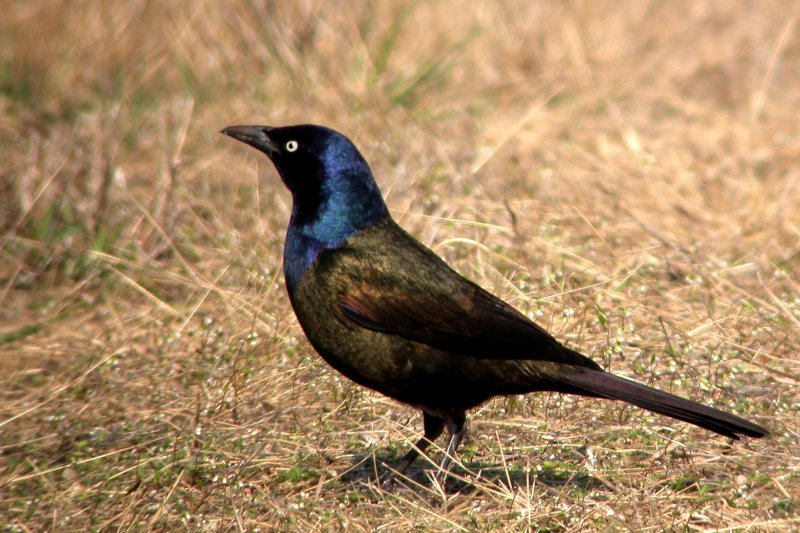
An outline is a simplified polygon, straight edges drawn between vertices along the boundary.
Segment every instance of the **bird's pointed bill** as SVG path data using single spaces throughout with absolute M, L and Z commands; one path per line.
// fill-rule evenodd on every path
M 222 133 L 260 150 L 270 156 L 279 152 L 279 146 L 269 137 L 269 133 L 273 128 L 266 126 L 238 125 L 224 128 L 221 132 Z

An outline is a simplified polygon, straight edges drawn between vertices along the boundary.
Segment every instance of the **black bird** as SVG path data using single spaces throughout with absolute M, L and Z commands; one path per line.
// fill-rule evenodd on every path
M 759 438 L 768 434 L 766 429 L 741 418 L 605 372 L 596 362 L 565 346 L 517 310 L 451 269 L 443 260 L 397 225 L 390 215 L 367 162 L 348 138 L 333 130 L 311 124 L 284 127 L 231 126 L 221 132 L 266 153 L 294 198 L 284 249 L 283 266 L 290 301 L 309 342 L 331 366 L 355 382 L 423 411 L 424 435 L 404 457 L 404 470 L 447 428 L 450 435 L 440 473 L 447 471 L 465 432 L 466 411 L 495 396 L 550 391 L 619 400 L 737 439 L 742 435 Z

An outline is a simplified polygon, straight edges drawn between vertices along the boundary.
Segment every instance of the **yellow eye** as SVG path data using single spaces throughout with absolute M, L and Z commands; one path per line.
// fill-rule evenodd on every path
M 298 142 L 294 140 L 289 140 L 291 141 L 286 142 L 285 147 L 286 151 L 292 153 L 290 152 L 294 152 L 298 149 L 299 145 Z

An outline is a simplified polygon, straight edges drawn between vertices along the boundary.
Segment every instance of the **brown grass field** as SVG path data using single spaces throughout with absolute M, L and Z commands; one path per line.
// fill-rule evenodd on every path
M 800 531 L 800 12 L 800 2 L 627 1 L 370 2 L 282 1 L 6 0 L 0 27 L 0 531 Z M 465 275 L 513 303 L 562 340 L 617 373 L 730 411 L 771 428 L 772 437 L 738 442 L 622 404 L 545 393 L 497 399 L 470 414 L 470 430 L 451 478 L 443 487 L 430 478 L 435 464 L 422 460 L 404 476 L 382 486 L 375 477 L 393 467 L 422 431 L 419 413 L 344 380 L 308 346 L 287 301 L 281 267 L 282 244 L 291 201 L 268 159 L 217 132 L 238 122 L 282 125 L 300 122 L 326 124 L 351 136 L 370 162 L 396 219 Z

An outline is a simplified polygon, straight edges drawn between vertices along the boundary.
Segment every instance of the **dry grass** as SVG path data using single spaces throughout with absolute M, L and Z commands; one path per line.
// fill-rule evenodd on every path
M 0 20 L 0 237 L 0 519 L 7 531 L 76 530 L 525 530 L 788 530 L 800 528 L 800 38 L 797 2 L 438 2 L 274 2 L 22 0 L 5 2 Z M 289 124 L 300 120 L 327 124 L 352 136 L 370 161 L 397 219 L 463 273 L 527 311 L 559 337 L 619 373 L 728 409 L 772 428 L 773 438 L 734 444 L 700 430 L 625 406 L 546 394 L 495 400 L 471 415 L 471 430 L 453 479 L 443 489 L 430 481 L 421 463 L 404 482 L 381 488 L 374 479 L 403 453 L 421 430 L 418 414 L 339 378 L 308 347 L 285 298 L 279 260 L 290 201 L 268 161 L 216 133 L 233 123 Z

